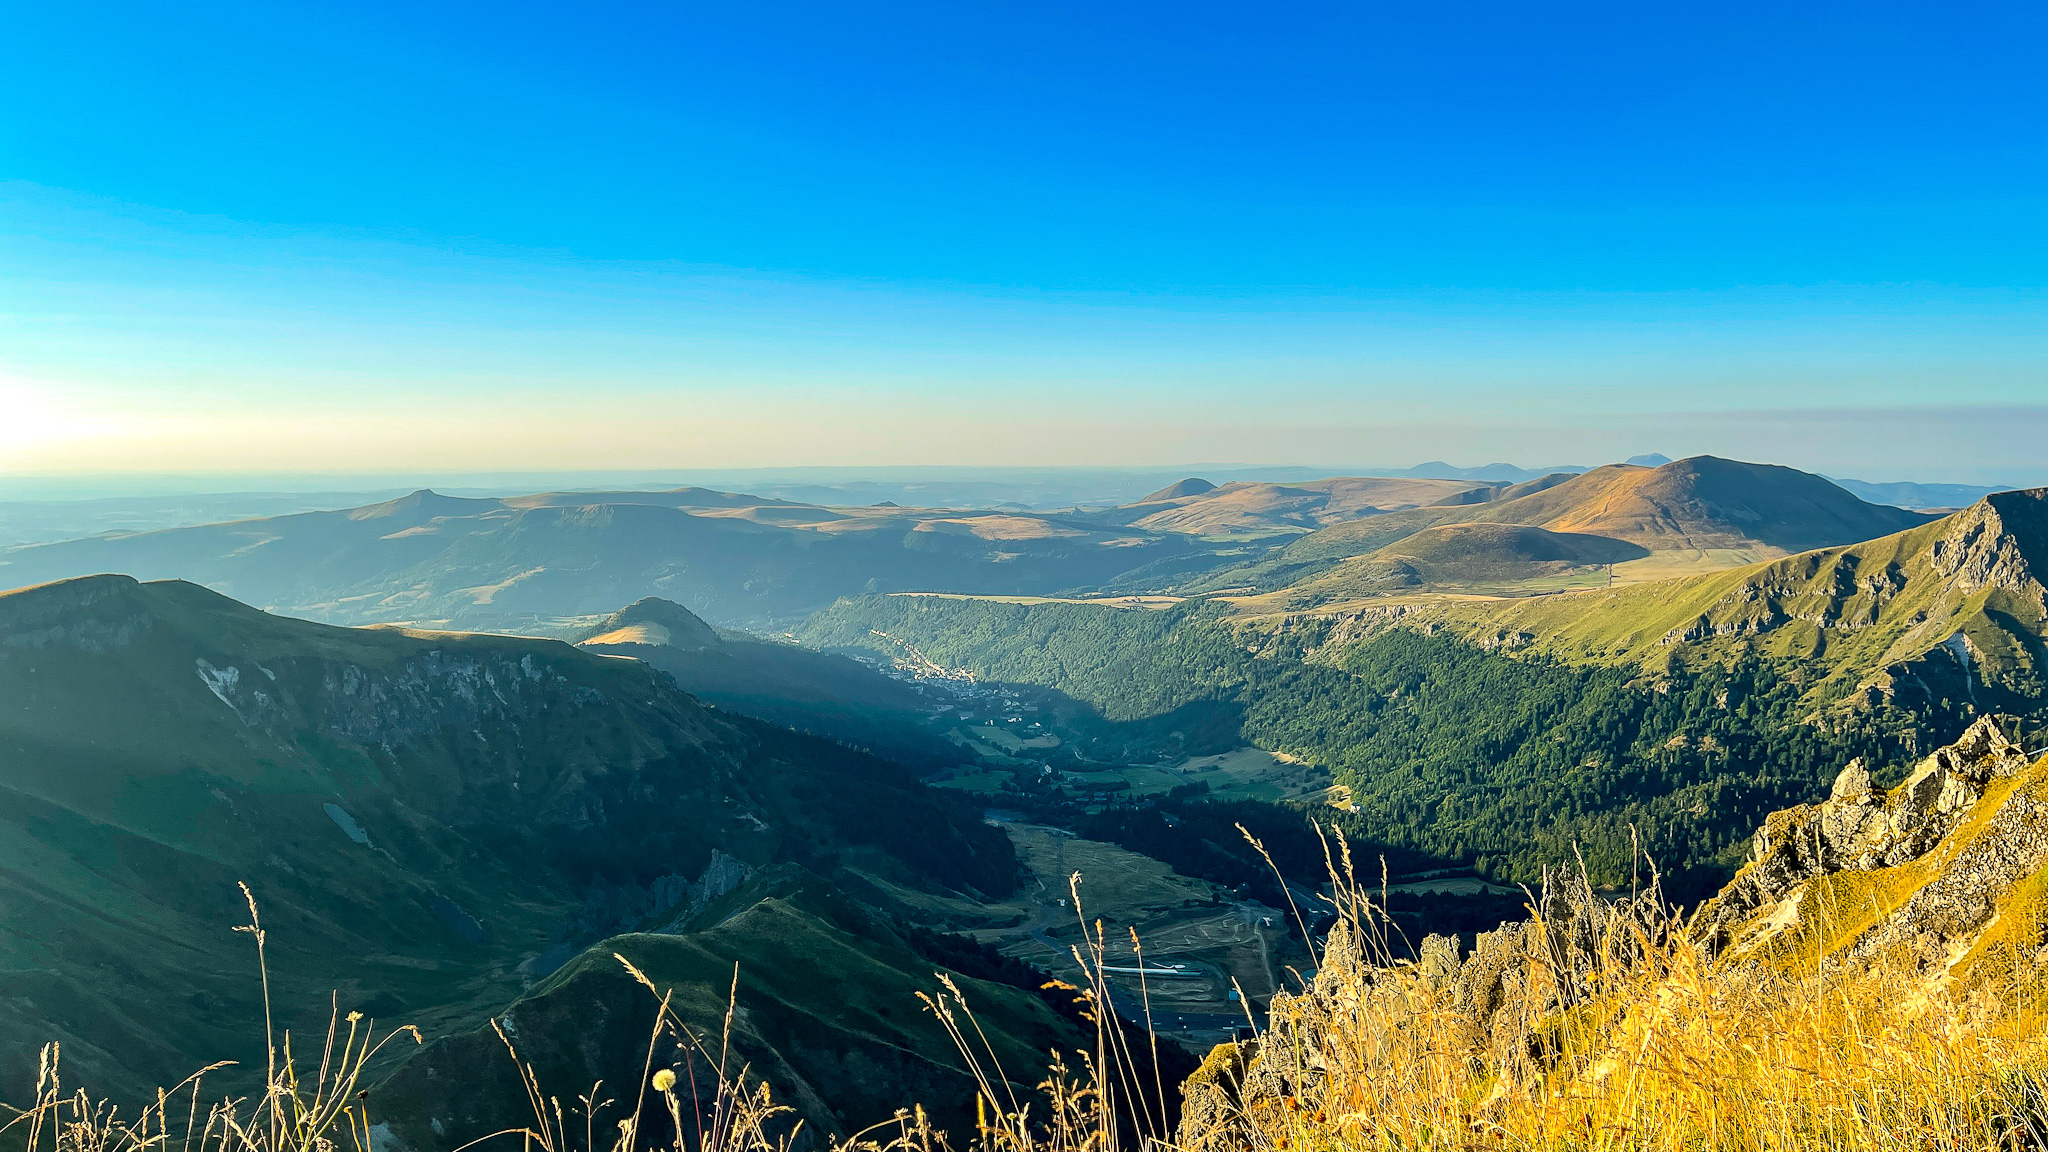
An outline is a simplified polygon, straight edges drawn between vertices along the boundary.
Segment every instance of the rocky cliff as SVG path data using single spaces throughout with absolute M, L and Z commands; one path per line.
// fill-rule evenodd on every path
M 1922 762 L 1896 789 L 1879 790 L 1860 761 L 1844 766 L 1828 800 L 1775 813 L 1756 834 L 1750 860 L 1725 889 L 1690 917 L 1679 918 L 1654 889 L 1617 899 L 1567 877 L 1544 886 L 1530 921 L 1479 934 L 1470 944 L 1439 935 L 1425 939 L 1412 962 L 1392 960 L 1369 912 L 1351 918 L 1329 937 L 1320 970 L 1305 991 L 1274 998 L 1270 1031 L 1258 1040 L 1219 1047 L 1186 1086 L 1182 1147 L 1219 1150 L 1251 1147 L 1266 1119 L 1326 1098 L 1334 1068 L 1371 1066 L 1357 1056 L 1393 1028 L 1426 1031 L 1431 1045 L 1466 1054 L 1472 1068 L 1500 1069 L 1501 1082 L 1548 1063 L 1551 1030 L 1599 1017 L 1619 1002 L 1601 998 L 1625 984 L 1636 1005 L 1658 1004 L 1678 974 L 1671 957 L 1700 957 L 1688 978 L 1753 981 L 1759 973 L 1831 979 L 1881 963 L 1902 978 L 1911 999 L 1941 993 L 1951 1002 L 2037 1003 L 2047 991 L 2040 969 L 2048 960 L 2048 758 L 2024 747 L 2013 719 L 1986 717 Z M 1613 1062 L 1585 1064 L 1597 1077 Z

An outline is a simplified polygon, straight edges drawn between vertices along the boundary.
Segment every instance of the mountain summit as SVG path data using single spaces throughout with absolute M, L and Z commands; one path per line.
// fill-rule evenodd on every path
M 1143 504 L 1163 502 L 1193 496 L 1197 496 L 1213 491 L 1217 486 L 1203 478 L 1189 477 L 1142 497 L 1133 503 Z
M 643 645 L 692 651 L 716 646 L 721 642 L 715 630 L 692 612 L 671 601 L 656 597 L 646 597 L 634 602 L 590 628 L 577 642 L 593 648 L 622 645 Z

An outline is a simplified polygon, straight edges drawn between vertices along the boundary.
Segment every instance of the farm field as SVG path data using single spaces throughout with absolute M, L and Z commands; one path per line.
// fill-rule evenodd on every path
M 971 768 L 956 769 L 945 775 L 928 778 L 927 782 L 936 786 L 989 795 L 999 792 L 1004 784 L 1013 779 L 1013 772 L 1007 767 L 975 767 Z
M 1111 977 L 1113 995 L 1126 1017 L 1142 1018 L 1147 997 L 1161 1033 L 1202 1051 L 1245 1021 L 1243 1004 L 1230 996 L 1239 987 L 1257 1009 L 1269 1000 L 1287 966 L 1305 967 L 1307 954 L 1286 935 L 1283 912 L 1255 903 L 1233 901 L 1212 883 L 1179 875 L 1161 862 L 1108 843 L 1075 837 L 1060 830 L 1015 819 L 1001 821 L 1030 876 L 1016 897 L 992 904 L 978 904 L 903 888 L 874 875 L 867 878 L 895 898 L 923 908 L 964 932 L 1070 982 L 1085 983 L 1071 950 L 1083 941 L 1082 914 L 1091 926 L 1100 920 L 1111 965 L 1133 963 L 1132 934 L 1142 942 L 1146 966 L 1184 965 L 1191 975 L 1173 978 Z M 1069 877 L 1080 874 L 1081 910 L 1077 913 L 1070 896 Z
M 1186 760 L 1170 769 L 1183 782 L 1207 782 L 1211 794 L 1221 798 L 1272 801 L 1315 797 L 1330 788 L 1331 778 L 1327 771 L 1285 754 L 1245 746 L 1230 752 Z

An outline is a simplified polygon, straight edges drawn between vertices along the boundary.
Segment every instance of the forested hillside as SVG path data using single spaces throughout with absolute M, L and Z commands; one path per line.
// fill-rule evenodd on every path
M 810 621 L 801 633 L 808 642 L 899 656 L 906 644 L 931 661 L 991 680 L 1039 685 L 1070 697 L 1103 724 L 1167 735 L 1144 723 L 1164 717 L 1199 718 L 1218 730 L 1209 738 L 1242 740 L 1323 764 L 1350 790 L 1356 811 L 1327 810 L 1336 823 L 1358 839 L 1472 860 L 1491 877 L 1526 882 L 1579 850 L 1600 882 L 1628 880 L 1631 838 L 1637 835 L 1680 890 L 1703 892 L 1727 877 L 1757 823 L 1771 810 L 1817 798 L 1843 762 L 1860 754 L 1884 771 L 1915 756 L 1922 731 L 1946 734 L 1960 722 L 1954 717 L 1878 707 L 1824 726 L 1807 723 L 1801 684 L 1778 666 L 1755 661 L 1672 668 L 1651 679 L 1618 668 L 1588 668 L 1491 652 L 1451 637 L 1393 628 L 1348 645 L 1326 648 L 1331 623 L 1310 618 L 1275 632 L 1237 628 L 1220 604 L 1191 603 L 1163 611 L 895 596 L 845 601 Z

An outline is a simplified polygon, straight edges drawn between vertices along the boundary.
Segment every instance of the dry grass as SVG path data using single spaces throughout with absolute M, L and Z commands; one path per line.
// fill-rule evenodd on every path
M 1100 969 L 1109 944 L 1096 924 L 1074 952 L 1092 985 L 1071 989 L 1097 1015 L 1094 1050 L 1055 1056 L 1035 1098 L 1015 1093 L 957 987 L 947 980 L 924 999 L 978 1085 L 978 1130 L 957 1141 L 932 1127 L 919 1107 L 842 1141 L 816 1141 L 748 1068 L 731 1066 L 729 1037 L 695 1036 L 660 996 L 642 1080 L 668 1115 L 657 1125 L 642 1113 L 598 1127 L 599 1086 L 565 1106 L 521 1064 L 535 1122 L 489 1142 L 542 1152 L 779 1152 L 810 1145 L 840 1152 L 1113 1152 L 1166 1149 L 1278 1152 L 1513 1149 L 1655 1152 L 1922 1152 L 2048 1148 L 2040 1013 L 2026 1008 L 2034 975 L 2015 967 L 2010 981 L 1960 998 L 1916 971 L 1883 960 L 1846 967 L 1817 959 L 1800 968 L 1714 958 L 1653 894 L 1624 901 L 1536 899 L 1539 917 L 1507 953 L 1486 1005 L 1430 962 L 1410 963 L 1373 895 L 1340 867 L 1336 895 L 1344 915 L 1309 992 L 1280 1000 L 1249 1064 L 1213 1056 L 1193 1094 L 1206 1100 L 1177 1134 L 1164 1131 L 1171 1085 L 1148 1081 L 1129 1040 L 1099 1016 L 1108 994 Z M 11 1144 L 41 1152 L 314 1152 L 370 1146 L 370 1124 L 356 1091 L 375 1045 L 352 1016 L 330 1029 L 316 1075 L 302 1082 L 288 1038 L 273 1046 L 267 1088 L 259 1097 L 201 1108 L 198 1076 L 128 1118 L 59 1083 L 54 1052 L 47 1053 L 38 1101 L 5 1128 Z M 249 931 L 263 944 L 252 904 Z
M 1538 917 L 1503 964 L 1496 1012 L 1489 1016 L 1471 1002 L 1472 987 L 1393 959 L 1388 923 L 1358 885 L 1339 883 L 1347 920 L 1332 940 L 1313 992 L 1279 1006 L 1242 1091 L 1219 1123 L 1184 1134 L 1190 1146 L 1265 1149 L 1573 1149 L 1653 1152 L 1818 1149 L 1881 1152 L 2048 1148 L 2048 1084 L 2037 1022 L 2020 1018 L 2028 999 L 1978 993 L 1962 999 L 1905 964 L 1882 959 L 1845 966 L 1821 958 L 1800 969 L 1712 957 L 1690 927 L 1653 898 L 1607 903 L 1565 925 Z

